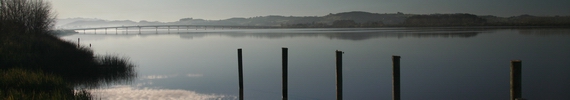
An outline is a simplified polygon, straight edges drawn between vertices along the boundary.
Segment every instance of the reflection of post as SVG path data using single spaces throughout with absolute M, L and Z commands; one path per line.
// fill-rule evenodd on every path
M 521 60 L 512 60 L 511 62 L 510 83 L 510 100 L 522 99 L 521 96 L 521 64 Z
M 336 89 L 337 91 L 336 92 L 337 100 L 342 100 L 343 95 L 342 92 L 343 91 L 342 88 L 342 56 L 343 52 L 337 50 L 336 53 L 336 85 L 337 83 Z
M 282 100 L 287 100 L 288 98 L 288 48 L 283 47 L 282 50 L 282 89 L 283 87 L 282 94 Z
M 107 34 L 107 28 L 105 28 L 105 34 Z
M 392 56 L 393 64 L 393 92 L 392 90 L 393 94 L 393 100 L 400 100 L 400 56 Z
M 243 95 L 243 69 L 242 54 L 242 50 L 240 47 L 238 50 L 238 69 L 239 85 L 239 100 L 244 100 Z

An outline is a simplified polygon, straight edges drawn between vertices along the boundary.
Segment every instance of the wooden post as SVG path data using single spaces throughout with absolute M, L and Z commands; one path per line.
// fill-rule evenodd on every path
M 282 94 L 282 100 L 288 100 L 288 48 L 283 47 L 282 50 L 282 89 L 283 87 Z
M 336 94 L 336 96 L 337 100 L 342 100 L 343 95 L 342 92 L 343 91 L 342 86 L 343 86 L 342 83 L 342 56 L 343 52 L 337 50 L 336 53 L 336 91 L 337 89 Z
M 396 55 L 392 56 L 393 64 L 393 90 L 392 92 L 393 96 L 393 100 L 400 100 L 400 58 L 402 57 L 398 56 L 394 56 Z
M 513 60 L 511 61 L 510 72 L 510 100 L 522 99 L 521 96 L 521 60 Z
M 80 38 L 78 38 L 77 48 L 81 47 L 80 46 Z
M 239 100 L 244 100 L 243 93 L 243 69 L 242 54 L 242 50 L 240 47 L 238 50 L 238 69 L 239 85 Z

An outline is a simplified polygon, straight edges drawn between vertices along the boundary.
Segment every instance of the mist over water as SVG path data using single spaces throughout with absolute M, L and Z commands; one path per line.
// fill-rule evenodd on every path
M 325 29 L 244 29 L 222 30 L 181 30 L 148 29 L 140 31 L 134 30 L 130 32 L 109 30 L 107 34 L 100 30 L 76 34 L 60 37 L 69 41 L 75 41 L 81 37 L 81 45 L 90 45 L 97 55 L 110 53 L 128 56 L 137 66 L 138 76 L 131 85 L 120 85 L 91 90 L 96 96 L 108 99 L 116 98 L 133 99 L 213 99 L 217 98 L 228 99 L 237 99 L 238 91 L 237 62 L 237 48 L 243 48 L 244 64 L 244 79 L 245 99 L 260 100 L 272 100 L 281 98 L 281 47 L 289 47 L 289 98 L 296 100 L 335 100 L 335 50 L 344 50 L 344 99 L 368 100 L 373 99 L 391 99 L 392 84 L 391 71 L 391 55 L 401 55 L 401 98 L 414 100 L 419 99 L 437 100 L 454 99 L 462 100 L 509 99 L 509 60 L 522 59 L 522 97 L 531 100 L 555 100 L 561 98 L 570 91 L 570 87 L 566 83 L 570 83 L 570 68 L 565 67 L 570 65 L 570 29 L 492 29 L 424 28 L 360 28 L 356 29 L 336 28 Z

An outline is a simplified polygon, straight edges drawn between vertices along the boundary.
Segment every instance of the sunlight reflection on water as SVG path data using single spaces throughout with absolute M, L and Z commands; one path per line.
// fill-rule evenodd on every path
M 198 93 L 194 91 L 183 90 L 179 89 L 168 89 L 150 88 L 144 87 L 146 88 L 142 88 L 127 86 L 116 86 L 109 88 L 88 90 L 93 94 L 96 99 L 109 100 L 165 100 L 163 99 L 170 100 L 225 100 L 236 99 L 236 96 L 223 95 L 211 94 L 206 94 Z

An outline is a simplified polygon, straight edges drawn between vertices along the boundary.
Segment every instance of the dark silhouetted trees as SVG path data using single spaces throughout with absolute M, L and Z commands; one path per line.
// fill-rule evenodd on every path
M 570 26 L 570 16 L 536 16 L 528 15 L 524 14 L 526 15 L 515 16 L 506 18 L 502 17 L 490 16 L 482 16 L 482 18 L 484 18 L 488 20 L 486 24 L 486 25 L 491 26 Z
M 405 20 L 404 25 L 407 26 L 479 26 L 483 25 L 487 21 L 486 20 L 475 15 L 469 14 L 433 14 L 429 15 L 415 15 L 410 17 Z
M 332 27 L 357 27 L 358 24 L 353 20 L 337 20 L 332 23 Z
M 14 31 L 18 33 L 46 33 L 54 27 L 55 16 L 52 12 L 50 3 L 43 0 L 0 0 L 0 28 L 3 32 L 8 31 Z

